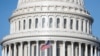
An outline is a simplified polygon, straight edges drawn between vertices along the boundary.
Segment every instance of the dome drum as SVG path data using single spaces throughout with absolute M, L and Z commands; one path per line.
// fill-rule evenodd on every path
M 40 14 L 32 15 L 34 14 L 20 16 L 16 17 L 11 20 L 10 19 L 11 24 L 11 28 L 10 26 L 11 32 L 10 30 L 11 34 L 16 33 L 24 32 L 31 31 L 40 30 L 40 31 L 44 29 L 44 30 L 48 29 L 46 30 L 56 31 L 54 30 L 59 31 L 68 31 L 66 32 L 71 31 L 69 32 L 84 33 L 91 34 L 91 30 L 92 20 L 91 22 L 88 18 L 80 16 L 68 14 L 51 14 L 47 13 L 49 14 L 42 14 L 38 15 Z

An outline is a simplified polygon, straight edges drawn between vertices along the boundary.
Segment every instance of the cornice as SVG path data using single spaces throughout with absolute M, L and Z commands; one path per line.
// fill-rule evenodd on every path
M 25 15 L 25 16 L 31 14 L 35 14 L 32 16 L 37 15 L 39 16 L 39 14 L 42 15 L 42 14 L 45 15 L 52 14 L 56 14 L 54 16 L 58 14 L 62 14 L 62 15 L 66 14 L 67 17 L 67 15 L 72 16 L 70 15 L 77 16 L 84 17 L 88 19 L 93 23 L 93 18 L 91 16 L 83 14 L 70 12 L 32 12 L 28 13 L 25 13 L 13 16 L 12 15 L 9 19 L 9 21 L 15 18 L 16 17 L 20 16 Z

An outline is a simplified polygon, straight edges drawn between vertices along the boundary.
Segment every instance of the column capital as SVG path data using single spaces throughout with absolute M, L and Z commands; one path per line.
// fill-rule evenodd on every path
M 85 56 L 88 56 L 88 44 L 85 44 Z
M 93 56 L 93 45 L 91 45 L 91 56 Z

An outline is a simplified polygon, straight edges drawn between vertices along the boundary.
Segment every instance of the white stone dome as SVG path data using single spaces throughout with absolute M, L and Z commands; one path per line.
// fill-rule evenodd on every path
M 83 0 L 19 0 L 18 3 L 16 10 L 14 11 L 9 20 L 10 22 L 10 34 L 3 38 L 2 44 L 1 42 L 3 49 L 2 53 L 6 56 L 26 56 L 24 55 L 33 56 L 41 56 L 41 52 L 40 47 L 44 44 L 49 40 L 51 42 L 52 50 L 51 55 L 54 56 L 86 56 L 93 55 L 97 56 L 97 54 L 100 50 L 99 48 L 100 44 L 99 40 L 95 37 L 92 34 L 92 26 L 93 20 L 88 11 L 84 8 L 84 4 Z M 45 53 L 46 53 L 45 56 L 48 56 L 48 52 L 50 52 L 46 50 Z M 59 52 L 56 50 L 60 50 Z M 56 52 L 57 54 L 57 55 L 55 54 Z M 13 53 L 15 54 L 10 54 Z M 34 51 L 34 55 L 33 53 Z

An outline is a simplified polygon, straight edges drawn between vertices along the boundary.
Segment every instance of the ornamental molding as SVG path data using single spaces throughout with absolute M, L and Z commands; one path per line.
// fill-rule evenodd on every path
M 15 21 L 19 19 L 22 20 L 20 19 L 26 18 L 27 20 L 28 17 L 32 18 L 39 17 L 44 16 L 42 15 L 49 17 L 50 16 L 54 17 L 59 16 L 62 18 L 64 17 L 73 18 L 77 18 L 85 20 L 91 20 L 89 21 L 93 22 L 93 19 L 89 16 L 78 14 L 73 13 L 75 14 L 72 13 L 68 13 L 64 12 L 66 13 L 56 12 L 51 12 L 53 13 L 49 12 L 42 12 L 44 13 L 38 12 L 40 13 L 28 13 L 14 16 L 9 19 L 11 23 L 12 22 Z

